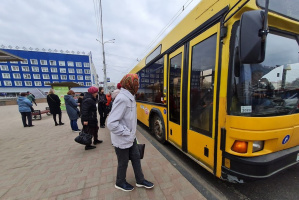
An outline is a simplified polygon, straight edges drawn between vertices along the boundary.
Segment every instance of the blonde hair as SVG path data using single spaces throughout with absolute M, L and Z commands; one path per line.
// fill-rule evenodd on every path
M 50 89 L 48 94 L 54 94 L 55 93 L 54 89 Z

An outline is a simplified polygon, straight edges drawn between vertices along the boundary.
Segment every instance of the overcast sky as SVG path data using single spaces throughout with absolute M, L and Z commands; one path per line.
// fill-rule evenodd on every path
M 0 15 L 0 45 L 25 47 L 28 49 L 29 47 L 43 49 L 78 51 L 87 53 L 91 50 L 93 57 L 93 61 L 96 67 L 101 81 L 103 80 L 102 48 L 100 43 L 96 41 L 96 38 L 100 39 L 98 22 L 95 11 L 95 5 L 97 11 L 99 11 L 98 0 L 1 0 Z M 129 72 L 137 63 L 137 58 L 140 59 L 145 56 L 144 52 L 150 44 L 160 32 L 183 7 L 184 3 L 186 5 L 190 4 L 164 34 L 168 33 L 173 27 L 176 24 L 198 4 L 201 0 L 102 0 L 103 14 L 103 19 L 104 41 L 115 39 L 115 43 L 106 43 L 105 46 L 107 70 L 107 77 L 110 77 L 112 82 L 117 83 L 125 73 Z M 156 44 L 163 38 L 160 38 L 154 43 Z M 148 53 L 153 47 L 146 52 Z

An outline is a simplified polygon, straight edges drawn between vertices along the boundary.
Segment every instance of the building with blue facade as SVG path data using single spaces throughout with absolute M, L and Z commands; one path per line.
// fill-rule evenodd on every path
M 77 83 L 83 87 L 74 88 L 74 92 L 84 92 L 91 86 L 98 86 L 98 78 L 96 71 L 92 62 L 91 55 L 73 54 L 65 53 L 33 51 L 9 49 L 1 49 L 4 51 L 22 58 L 25 60 L 21 61 L 16 61 L 0 62 L 0 92 L 2 95 L 15 94 L 22 92 L 29 91 L 35 88 L 39 89 L 45 92 L 49 92 L 50 86 L 46 84 L 52 83 L 73 82 Z

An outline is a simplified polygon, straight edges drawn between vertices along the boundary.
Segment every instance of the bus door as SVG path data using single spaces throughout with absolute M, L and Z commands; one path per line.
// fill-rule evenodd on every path
M 184 47 L 181 47 L 169 55 L 168 66 L 168 117 L 169 121 L 168 128 L 168 140 L 174 144 L 178 147 L 182 147 L 182 110 L 182 85 L 181 87 L 182 79 L 183 65 L 184 51 L 183 53 Z
M 187 144 L 188 153 L 200 163 L 204 167 L 210 171 L 212 171 L 214 166 L 214 154 L 215 140 L 214 136 L 215 118 L 215 99 L 216 93 L 215 70 L 218 57 L 217 54 L 217 26 L 215 25 L 189 42 L 189 58 L 188 69 L 189 73 L 188 84 L 188 109 Z

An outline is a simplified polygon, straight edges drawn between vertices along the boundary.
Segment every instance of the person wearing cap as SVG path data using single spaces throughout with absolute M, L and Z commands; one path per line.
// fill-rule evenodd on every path
M 135 188 L 133 186 L 126 182 L 126 173 L 128 165 L 129 159 L 130 159 L 133 167 L 136 180 L 136 187 L 144 187 L 148 189 L 153 188 L 154 184 L 146 180 L 142 171 L 140 158 L 140 154 L 138 148 L 136 137 L 137 119 L 137 113 L 135 97 L 139 87 L 138 74 L 126 74 L 121 81 L 121 85 L 122 87 L 114 102 L 113 106 L 107 121 L 107 126 L 111 133 L 111 140 L 116 152 L 118 162 L 117 173 L 115 188 L 119 189 L 123 191 L 131 191 Z
M 78 129 L 77 119 L 79 118 L 79 109 L 77 107 L 81 104 L 77 104 L 75 100 L 74 101 L 75 92 L 73 90 L 69 90 L 67 94 L 67 95 L 64 96 L 65 103 L 66 109 L 68 115 L 70 120 L 70 124 L 73 132 L 79 132 L 82 130 Z
M 81 120 L 83 127 L 84 130 L 90 134 L 93 135 L 94 140 L 93 144 L 95 145 L 103 142 L 102 140 L 98 140 L 98 129 L 99 129 L 98 125 L 97 114 L 96 99 L 98 92 L 98 88 L 93 86 L 89 88 L 87 93 L 85 93 L 82 101 L 81 110 Z M 85 150 L 88 150 L 96 148 L 96 146 L 87 145 L 86 147 L 85 145 Z
M 33 104 L 32 104 L 28 98 L 26 98 L 27 94 L 28 93 L 22 92 L 24 93 L 21 93 L 17 100 L 19 111 L 21 113 L 23 125 L 25 127 L 31 127 L 35 125 L 32 125 L 32 117 L 31 108 Z M 26 117 L 28 121 L 28 125 L 26 122 Z

